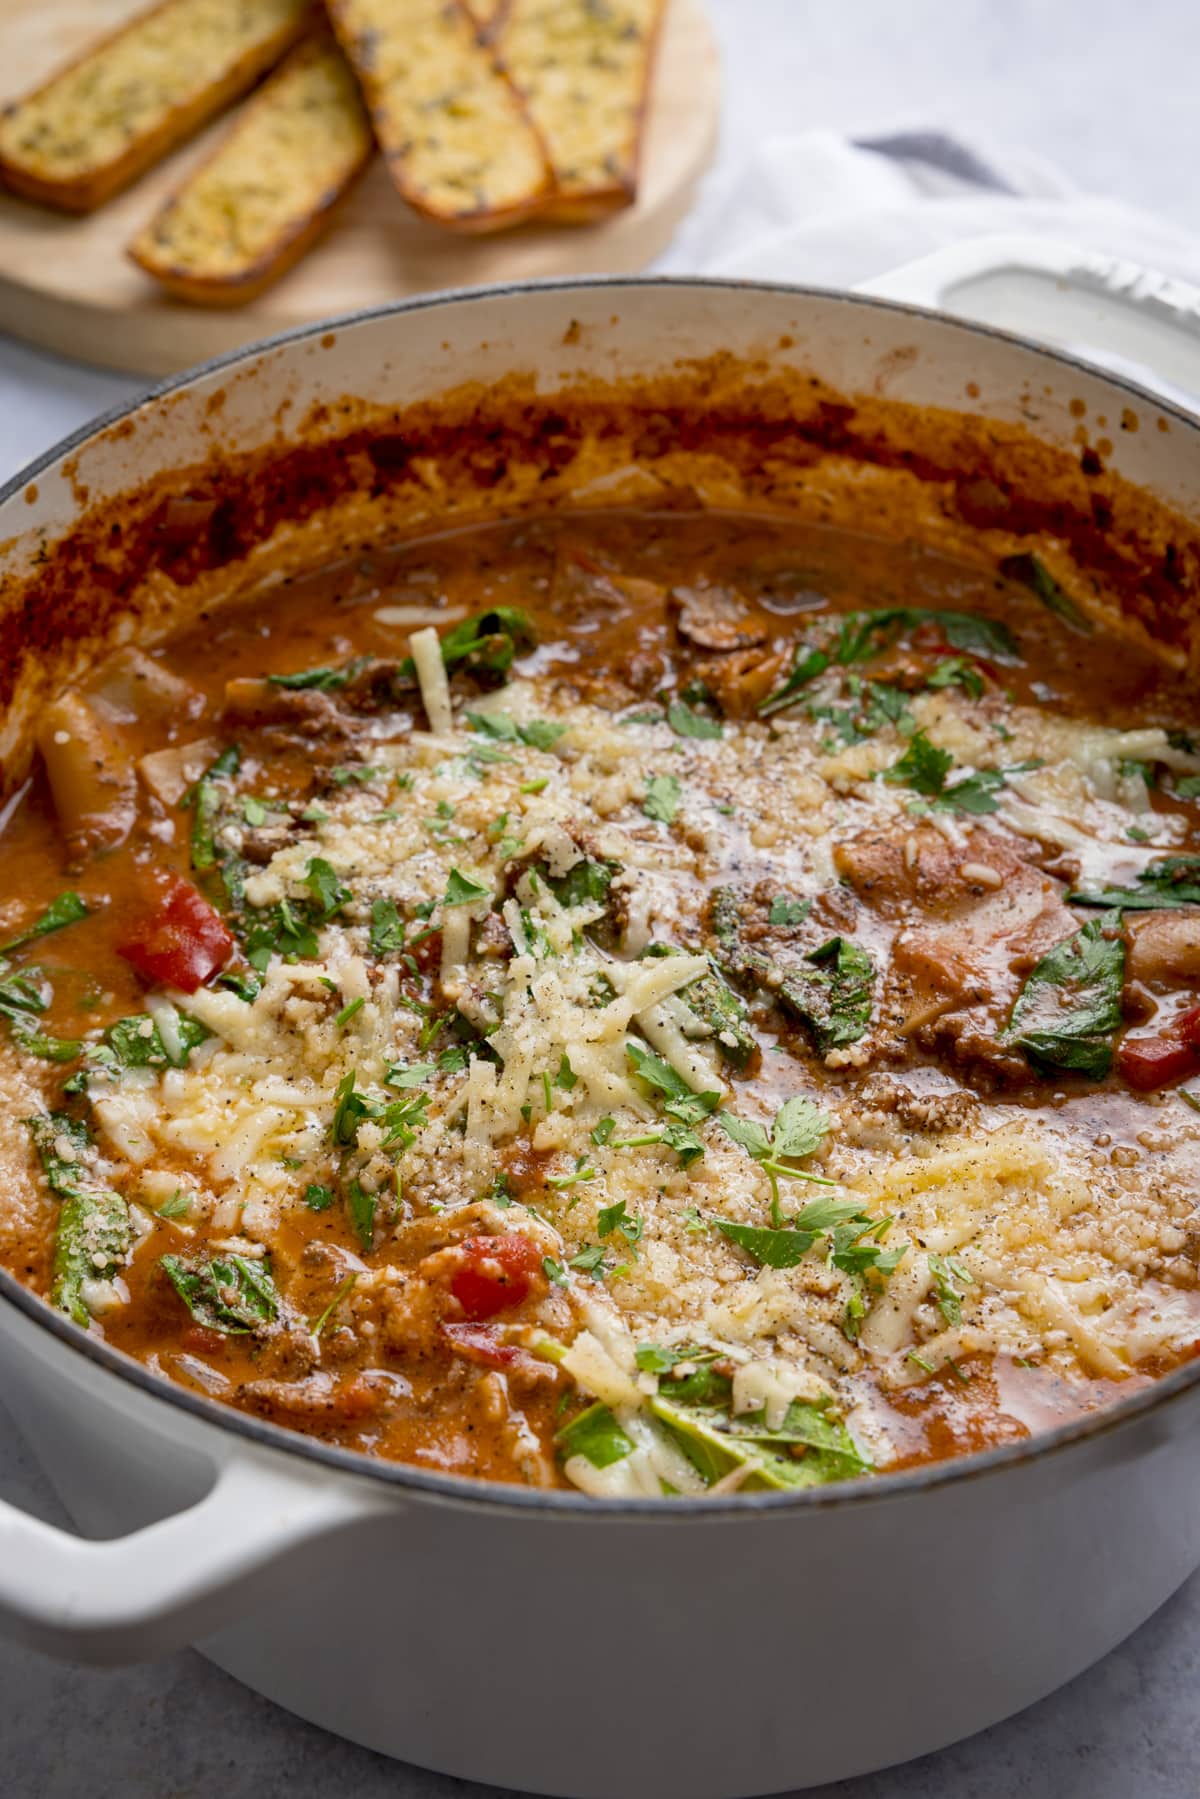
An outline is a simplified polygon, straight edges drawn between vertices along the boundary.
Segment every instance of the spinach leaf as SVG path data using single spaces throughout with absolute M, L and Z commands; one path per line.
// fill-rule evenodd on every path
M 1133 888 L 1104 888 L 1094 892 L 1073 892 L 1068 895 L 1069 903 L 1097 907 L 1115 907 L 1129 910 L 1168 909 L 1200 904 L 1200 857 L 1175 856 L 1165 858 L 1138 873 Z
M 1082 634 L 1091 634 L 1094 628 L 1090 620 L 1050 574 L 1041 561 L 1034 554 L 1022 553 L 1004 558 L 999 565 L 999 573 L 1028 587 L 1045 606 L 1073 629 Z
M 269 1260 L 258 1261 L 235 1254 L 219 1257 L 186 1259 L 171 1255 L 160 1258 L 160 1265 L 197 1324 L 227 1335 L 248 1334 L 277 1319 L 280 1299 L 271 1274 Z
M 1022 1049 L 1040 1073 L 1072 1072 L 1100 1080 L 1111 1070 L 1112 1039 L 1122 1022 L 1120 1001 L 1125 968 L 1125 948 L 1121 940 L 1104 937 L 1102 920 L 1093 920 L 1047 953 L 1029 975 L 1015 1003 L 1002 1041 Z
M 0 955 L 6 954 L 25 945 L 38 938 L 58 931 L 88 916 L 90 909 L 75 891 L 66 891 L 60 895 L 28 927 L 0 946 Z
M 85 1049 L 82 1040 L 57 1038 L 42 1030 L 37 1020 L 48 1008 L 52 993 L 39 968 L 30 966 L 18 971 L 5 971 L 5 965 L 0 962 L 0 1015 L 6 1019 L 15 1040 L 21 1049 L 42 1059 L 63 1063 L 75 1060 Z
M 271 674 L 267 678 L 270 683 L 283 689 L 294 691 L 313 690 L 327 692 L 339 690 L 371 663 L 371 657 L 357 657 L 343 665 L 318 667 L 281 675 Z
M 621 1427 L 612 1411 L 604 1405 L 597 1403 L 589 1407 L 572 1420 L 557 1433 L 556 1442 L 563 1460 L 579 1455 L 601 1470 L 630 1455 L 636 1446 Z
M 870 1465 L 859 1452 L 845 1425 L 830 1414 L 824 1405 L 793 1401 L 779 1426 L 770 1431 L 761 1412 L 731 1417 L 727 1406 L 688 1403 L 675 1386 L 651 1399 L 650 1408 L 709 1486 L 736 1466 L 748 1464 L 750 1470 L 742 1489 L 804 1487 L 870 1473 Z M 783 1444 L 786 1454 L 774 1446 Z
M 232 778 L 239 771 L 241 759 L 239 746 L 232 745 L 223 750 L 208 767 L 197 782 L 183 797 L 181 804 L 193 811 L 190 840 L 192 867 L 201 872 L 213 869 L 219 861 L 215 833 L 223 798 L 218 783 Z
M 442 660 L 448 671 L 461 666 L 496 674 L 506 674 L 517 655 L 536 647 L 537 635 L 532 620 L 523 610 L 501 605 L 462 621 L 441 639 Z
M 757 712 L 764 717 L 791 704 L 796 695 L 829 668 L 832 657 L 825 651 L 801 642 L 795 647 L 792 666 L 782 685 L 758 703 Z
M 715 961 L 709 958 L 709 971 L 680 990 L 678 996 L 711 1033 L 718 1054 L 740 1071 L 746 1068 L 758 1049 L 746 1007 L 740 997 L 724 980 Z M 683 953 L 674 946 L 653 941 L 641 952 L 644 958 L 661 958 Z
M 104 1032 L 103 1047 L 98 1046 L 89 1059 L 123 1068 L 185 1066 L 191 1051 L 211 1035 L 204 1026 L 187 1014 L 180 1014 L 178 1024 L 180 1052 L 176 1058 L 169 1053 L 153 1018 L 148 1014 L 131 1016 L 117 1021 Z M 107 1048 L 109 1055 L 103 1054 L 103 1048 Z
M 26 1122 L 48 1183 L 54 1193 L 60 1197 L 67 1197 L 78 1192 L 87 1182 L 92 1143 L 87 1126 L 81 1121 L 64 1112 L 55 1111 L 30 1118 Z
M 355 1178 L 349 1182 L 346 1191 L 347 1207 L 352 1224 L 364 1253 L 369 1253 L 374 1248 L 375 1224 L 378 1196 L 375 1192 L 364 1189 L 360 1181 Z
M 813 972 L 790 970 L 778 994 L 783 1005 L 811 1030 L 820 1054 L 858 1041 L 870 1026 L 874 969 L 868 953 L 848 939 L 840 936 L 828 940 L 805 957 Z
M 53 1112 L 26 1120 L 48 1184 L 60 1200 L 52 1270 L 51 1303 L 85 1328 L 92 1317 L 84 1296 L 89 1282 L 111 1279 L 128 1258 L 132 1243 L 132 1224 L 127 1203 L 121 1195 L 104 1187 L 91 1171 L 91 1136 L 85 1124 L 65 1113 Z

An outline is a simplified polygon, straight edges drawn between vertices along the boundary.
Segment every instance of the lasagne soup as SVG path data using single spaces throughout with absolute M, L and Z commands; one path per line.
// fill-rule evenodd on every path
M 1023 1437 L 1130 1390 L 1191 1356 L 1200 1337 L 1195 1202 L 1200 1116 L 1200 752 L 1184 680 L 1135 645 L 1107 641 L 1038 558 L 1016 555 L 990 571 L 832 530 L 682 511 L 561 514 L 423 539 L 265 590 L 148 652 L 123 648 L 44 712 L 38 770 L 7 812 L 0 988 L 9 1137 L 0 1250 L 11 1269 L 84 1327 L 195 1391 L 363 1452 L 465 1474 L 613 1496 L 795 1488 L 906 1467 Z

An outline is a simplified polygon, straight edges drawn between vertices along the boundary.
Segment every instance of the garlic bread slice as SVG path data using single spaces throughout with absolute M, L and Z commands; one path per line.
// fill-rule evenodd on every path
M 247 90 L 304 34 L 314 19 L 311 0 L 162 0 L 57 72 L 34 92 L 9 104 L 0 115 L 0 176 L 12 190 L 72 213 L 92 211 Z
M 552 191 L 553 180 L 544 145 L 513 85 L 480 40 L 478 28 L 461 0 L 340 0 L 329 0 L 328 10 L 342 46 L 360 82 L 393 182 L 409 205 L 432 221 L 463 231 L 482 232 L 503 228 L 539 210 Z
M 557 187 L 542 216 L 568 222 L 585 222 L 631 203 L 636 195 L 643 120 L 665 0 L 506 0 L 491 36 L 494 48 L 524 100 L 549 153 Z
M 323 33 L 295 49 L 238 116 L 223 141 L 162 208 L 130 246 L 130 255 L 146 272 L 182 299 L 212 305 L 238 304 L 256 296 L 294 264 L 329 222 L 332 212 L 366 166 L 375 148 L 370 125 L 353 75 L 331 35 Z

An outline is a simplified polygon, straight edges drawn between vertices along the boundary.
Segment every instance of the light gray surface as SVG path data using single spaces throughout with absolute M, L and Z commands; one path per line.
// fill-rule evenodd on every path
M 727 87 L 725 157 L 755 133 L 824 125 L 859 133 L 915 122 L 1029 147 L 1062 166 L 1080 185 L 1156 209 L 1200 231 L 1200 107 L 1200 33 L 1192 0 L 841 0 L 829 8 L 803 0 L 710 0 L 723 37 Z M 99 1673 L 69 1669 L 0 1645 L 0 1793 L 11 1799 L 256 1799 L 448 1799 L 485 1790 L 390 1763 L 289 1718 L 190 1654 L 149 1669 Z M 909 1767 L 825 1790 L 853 1799 L 1191 1799 L 1200 1787 L 1200 1580 L 1194 1580 L 1129 1643 L 1057 1696 L 991 1732 Z M 130 391 L 133 384 L 52 361 L 0 340 L 0 477 L 84 418 Z M 0 1493 L 50 1517 L 55 1509 L 0 1405 Z M 971 1593 L 932 1590 L 920 1629 L 936 1629 L 939 1606 L 971 1606 Z M 719 1679 L 697 1677 L 698 1703 L 719 1702 Z M 530 1670 L 530 1730 L 537 1729 L 536 1670 Z M 636 1728 L 636 1706 L 654 1697 L 629 1695 L 627 1728 Z M 590 1696 L 582 1695 L 581 1741 Z

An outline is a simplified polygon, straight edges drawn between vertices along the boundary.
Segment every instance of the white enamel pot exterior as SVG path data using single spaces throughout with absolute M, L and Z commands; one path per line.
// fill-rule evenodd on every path
M 501 1489 L 370 1463 L 236 1414 L 170 1385 L 91 1339 L 0 1275 L 0 1373 L 5 1399 L 86 1538 L 59 1532 L 0 1504 L 0 1627 L 48 1652 L 99 1662 L 137 1659 L 192 1641 L 236 1676 L 302 1716 L 390 1755 L 506 1787 L 591 1799 L 734 1799 L 822 1783 L 927 1752 L 1027 1705 L 1086 1667 L 1145 1619 L 1200 1562 L 1200 1364 L 1057 1434 L 926 1471 L 812 1492 L 643 1505 Z M 1093 417 L 1136 406 L 1142 428 L 1116 436 L 1112 465 L 1200 520 L 1200 423 L 1097 371 L 994 332 L 874 298 L 725 283 L 602 281 L 425 300 L 290 338 L 170 384 L 132 411 L 125 428 L 63 446 L 0 495 L 0 542 L 71 525 L 81 482 L 93 504 L 158 470 L 271 439 L 283 399 L 295 410 L 348 394 L 396 404 L 534 366 L 545 390 L 581 370 L 626 377 L 725 349 L 814 369 L 833 387 L 1023 421 L 1051 443 L 1071 445 L 1081 399 Z M 1153 325 L 1169 379 L 1186 381 L 1198 340 L 1193 296 L 1155 289 Z M 935 302 L 949 277 L 935 258 L 910 290 Z M 204 403 L 238 369 L 253 370 L 214 416 Z M 1093 269 L 1089 303 L 1096 313 L 1114 284 Z M 1034 273 L 1056 285 L 1074 273 L 1062 260 Z

